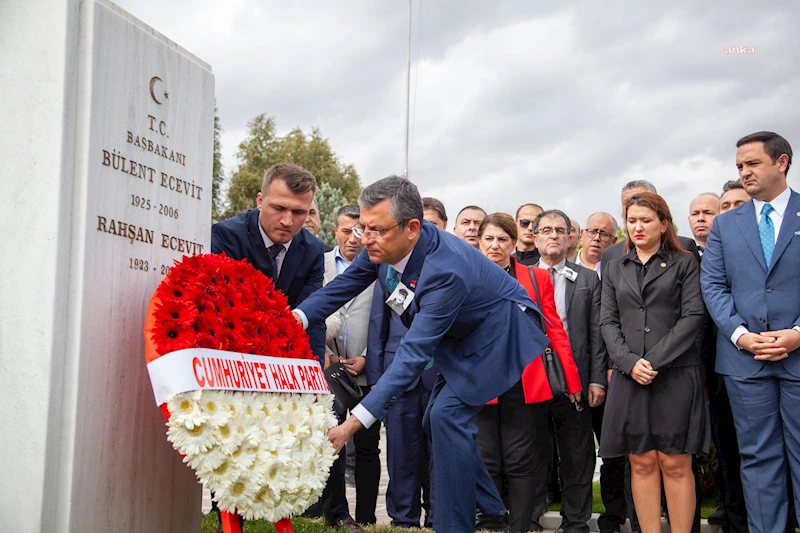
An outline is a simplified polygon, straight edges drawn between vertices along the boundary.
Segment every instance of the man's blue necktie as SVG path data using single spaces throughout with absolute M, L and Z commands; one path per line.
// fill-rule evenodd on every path
M 774 209 L 769 203 L 765 203 L 762 208 L 761 213 L 761 217 L 758 226 L 762 250 L 767 268 L 771 267 L 770 266 L 775 244 L 775 233 L 773 223 L 769 215 Z
M 391 295 L 398 286 L 400 281 L 398 276 L 398 272 L 391 266 L 388 266 L 388 270 L 385 285 L 387 289 L 389 295 Z

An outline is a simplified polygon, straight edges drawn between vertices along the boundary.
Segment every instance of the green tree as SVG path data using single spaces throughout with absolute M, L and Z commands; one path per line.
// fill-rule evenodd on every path
M 222 130 L 216 106 L 215 104 L 214 127 L 214 150 L 212 180 L 212 221 L 219 221 L 223 212 L 223 200 L 221 188 L 224 182 L 224 177 L 221 152 L 221 136 Z
M 318 236 L 324 242 L 331 246 L 335 246 L 335 242 L 333 228 L 336 221 L 335 216 L 337 211 L 346 204 L 351 203 L 345 197 L 341 190 L 332 186 L 328 183 L 324 183 L 318 187 L 316 195 L 321 221 Z
M 284 136 L 277 136 L 274 118 L 262 113 L 248 123 L 248 135 L 240 145 L 236 155 L 239 165 L 232 176 L 227 195 L 228 205 L 226 216 L 231 216 L 256 206 L 256 195 L 260 191 L 263 174 L 273 164 L 281 162 L 298 164 L 308 170 L 316 177 L 319 189 L 324 183 L 339 191 L 347 203 L 356 201 L 361 189 L 359 178 L 354 166 L 342 163 L 341 159 L 332 149 L 328 139 L 324 138 L 318 128 L 312 128 L 311 133 L 306 135 L 299 127 L 294 129 Z M 320 201 L 320 212 L 323 217 L 328 214 Z

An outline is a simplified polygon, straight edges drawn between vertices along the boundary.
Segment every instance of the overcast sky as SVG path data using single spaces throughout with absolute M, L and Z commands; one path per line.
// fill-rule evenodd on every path
M 414 0 L 412 27 L 412 127 L 410 176 L 423 194 L 443 200 L 452 222 L 461 206 L 475 203 L 489 211 L 513 212 L 523 202 L 537 202 L 548 208 L 561 208 L 582 223 L 595 210 L 620 211 L 619 191 L 624 182 L 640 178 L 651 180 L 668 201 L 681 232 L 688 235 L 688 203 L 697 193 L 720 190 L 724 181 L 736 178 L 735 143 L 740 136 L 760 130 L 777 131 L 800 151 L 800 2 L 707 1 L 515 2 Z M 119 0 L 119 5 L 213 66 L 226 174 L 236 167 L 235 149 L 246 134 L 246 122 L 262 112 L 275 117 L 279 133 L 318 126 L 345 163 L 355 164 L 364 185 L 391 174 L 403 172 L 408 3 L 403 1 L 274 2 L 261 0 Z M 727 54 L 725 48 L 743 46 L 753 54 Z M 788 176 L 796 190 L 800 166 Z

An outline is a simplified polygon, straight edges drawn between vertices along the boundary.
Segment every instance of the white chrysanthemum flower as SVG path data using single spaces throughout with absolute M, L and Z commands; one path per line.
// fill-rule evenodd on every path
M 214 429 L 215 436 L 220 450 L 228 456 L 238 449 L 242 445 L 244 438 L 239 432 L 235 431 L 232 419 L 230 419 L 224 424 L 219 426 Z
M 231 454 L 231 457 L 238 469 L 244 471 L 249 470 L 256 460 L 259 447 L 258 445 L 250 440 L 244 440 L 238 449 Z
M 241 473 L 238 477 L 231 482 L 227 489 L 216 495 L 219 508 L 229 512 L 236 512 L 237 509 L 243 509 L 249 507 L 253 502 L 260 489 L 258 485 L 251 480 L 249 474 L 245 473 Z
M 208 418 L 202 411 L 199 404 L 200 394 L 202 391 L 189 392 L 176 394 L 170 397 L 167 402 L 167 406 L 170 412 L 170 422 L 176 424 L 180 424 L 184 426 L 188 429 L 192 429 L 196 426 L 205 423 Z
M 259 454 L 262 454 L 266 452 L 271 452 L 272 456 L 276 457 L 281 449 L 285 446 L 281 430 L 279 428 L 266 424 L 263 426 L 259 427 L 256 439 L 258 440 Z
M 207 423 L 213 426 L 220 426 L 226 424 L 230 419 L 233 414 L 224 406 L 229 402 L 224 391 L 203 391 L 199 402 L 200 410 L 207 418 Z
M 293 506 L 289 504 L 283 499 L 277 503 L 274 513 L 281 516 L 292 516 Z
M 188 428 L 184 425 L 177 422 L 173 422 L 171 418 L 168 424 L 167 437 L 177 451 L 185 455 L 195 455 L 210 450 L 214 444 L 213 430 L 205 424 L 194 425 L 192 428 Z
M 230 457 L 217 446 L 215 446 L 205 452 L 197 454 L 185 455 L 183 461 L 186 463 L 196 471 L 204 471 L 216 469 Z
M 231 483 L 238 477 L 240 473 L 232 459 L 227 457 L 218 467 L 200 470 L 196 471 L 201 480 L 209 489 L 217 494 L 224 492 Z
M 312 394 L 297 394 L 293 396 L 295 400 L 300 406 L 310 406 L 316 403 L 316 395 Z
M 275 516 L 273 513 L 277 502 L 273 497 L 271 492 L 267 486 L 263 486 L 256 495 L 252 503 L 244 509 L 238 508 L 237 511 L 247 520 L 262 518 L 274 522 L 286 517 Z
M 341 328 L 341 319 L 338 311 L 331 315 L 325 320 L 326 328 L 326 343 L 331 340 L 339 336 Z
M 238 396 L 240 393 L 232 391 L 220 391 L 223 393 L 225 400 L 223 404 L 223 408 L 229 412 L 232 417 L 242 410 L 242 406 Z
M 243 411 L 248 417 L 255 418 L 264 418 L 266 415 L 261 409 L 263 405 L 263 401 L 260 393 L 246 392 L 237 393 L 239 403 Z
M 264 479 L 265 483 L 269 486 L 272 491 L 274 496 L 278 497 L 289 489 L 289 484 L 294 482 L 297 477 L 297 469 L 293 468 L 290 461 L 284 461 L 276 460 L 270 465 L 265 474 Z
M 289 438 L 293 441 L 310 435 L 311 430 L 306 421 L 308 419 L 299 410 L 289 410 L 284 417 L 284 425 L 282 429 L 284 436 Z
M 259 431 L 259 427 L 253 423 L 253 419 L 246 414 L 244 410 L 244 405 L 242 409 L 234 415 L 229 423 L 233 432 L 237 434 L 242 440 L 242 442 L 249 441 L 256 445 Z
M 281 404 L 280 395 L 276 393 L 270 393 L 266 394 L 261 394 L 261 399 L 260 410 L 264 413 L 267 418 L 272 419 L 280 413 L 278 406 Z
M 324 468 L 325 462 L 320 458 L 316 458 L 309 463 L 308 473 L 308 477 L 306 481 L 306 487 L 312 490 L 324 490 L 325 482 L 319 474 L 325 471 Z M 327 470 L 330 470 L 330 465 L 328 465 Z
M 304 446 L 307 446 L 312 453 L 316 450 L 320 450 L 325 442 L 327 441 L 327 429 L 313 428 L 308 436 L 304 441 Z

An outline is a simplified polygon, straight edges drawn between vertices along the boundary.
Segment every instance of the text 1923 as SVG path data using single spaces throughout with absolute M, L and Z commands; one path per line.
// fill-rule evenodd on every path
M 145 260 L 136 258 L 129 258 L 129 269 L 137 270 L 146 272 L 149 271 L 149 262 Z

